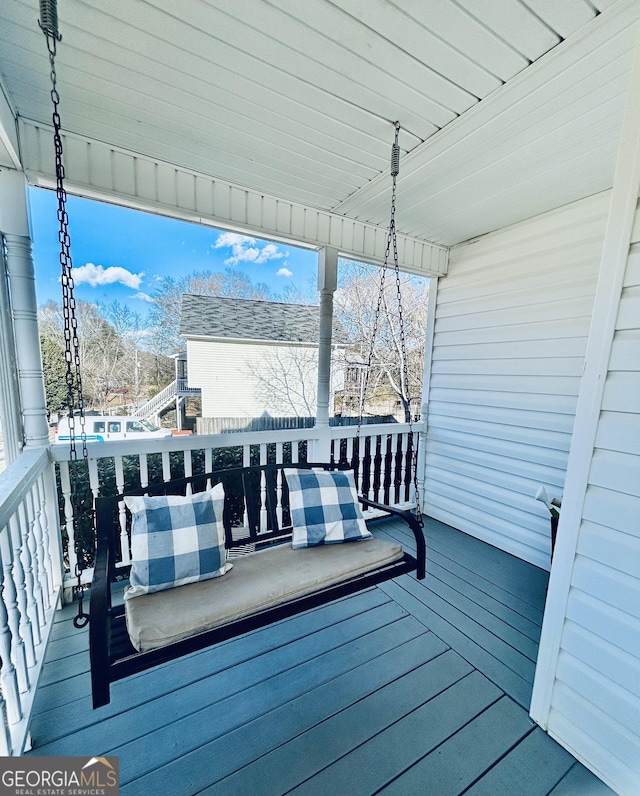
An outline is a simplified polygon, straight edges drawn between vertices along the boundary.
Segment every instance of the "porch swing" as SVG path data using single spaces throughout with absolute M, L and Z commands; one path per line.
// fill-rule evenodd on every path
M 417 514 L 356 494 L 364 400 L 371 365 L 390 252 L 394 253 L 401 345 L 405 349 L 395 224 L 396 178 L 399 172 L 399 126 L 396 122 L 391 161 L 392 197 L 386 252 L 381 272 L 377 311 L 370 347 L 352 461 L 277 463 L 218 470 L 95 499 L 96 555 L 91 591 L 89 635 L 93 708 L 109 704 L 111 683 L 413 571 L 418 579 L 425 578 L 426 550 L 417 484 L 417 447 L 409 420 L 409 447 Z M 60 129 L 55 78 L 55 43 L 60 40 L 54 0 L 40 0 L 41 20 L 50 54 L 62 265 L 69 384 L 80 393 L 78 401 L 83 454 L 87 459 L 80 375 L 76 333 Z M 415 553 L 408 552 L 398 543 L 375 538 L 368 526 L 378 517 L 395 517 L 407 524 L 415 542 Z M 71 459 L 76 460 L 72 391 L 69 387 Z M 88 620 L 82 609 L 81 577 L 78 570 L 79 611 L 75 622 L 80 628 Z M 406 356 L 402 364 L 407 384 Z

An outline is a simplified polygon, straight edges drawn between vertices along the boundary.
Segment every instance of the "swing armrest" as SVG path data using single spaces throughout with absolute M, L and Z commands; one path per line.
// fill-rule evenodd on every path
M 420 580 L 424 579 L 426 575 L 426 544 L 422 527 L 415 515 L 410 510 L 400 509 L 371 500 L 362 496 L 358 496 L 359 500 L 365 508 L 373 508 L 403 519 L 409 526 L 415 539 L 416 547 L 416 557 L 417 563 L 416 578 Z

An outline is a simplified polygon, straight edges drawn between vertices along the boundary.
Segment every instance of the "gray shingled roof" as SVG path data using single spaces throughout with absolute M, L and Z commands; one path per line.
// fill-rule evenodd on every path
M 319 306 L 305 305 L 189 294 L 183 294 L 182 302 L 180 333 L 186 337 L 206 337 L 312 343 L 318 344 Z M 334 343 L 345 343 L 344 331 L 334 320 Z

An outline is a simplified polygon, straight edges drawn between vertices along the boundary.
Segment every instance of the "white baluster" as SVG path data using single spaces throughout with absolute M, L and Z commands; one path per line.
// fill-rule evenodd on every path
M 205 473 L 209 473 L 213 470 L 212 461 L 213 457 L 212 456 L 212 448 L 205 448 L 205 463 L 204 465 L 205 469 Z
M 261 473 L 260 494 L 261 492 L 260 504 L 260 528 L 261 532 L 266 531 L 268 523 L 267 504 L 267 498 L 266 479 L 264 471 Z M 260 464 L 263 465 L 267 463 L 267 443 L 260 443 Z
M 25 506 L 20 506 L 18 512 L 19 519 L 18 525 L 24 536 L 22 551 L 26 587 L 27 591 L 27 607 L 31 620 L 34 644 L 38 645 L 41 640 L 40 628 L 45 624 L 45 613 L 43 595 L 37 567 L 37 543 L 34 530 L 25 513 Z
M 267 530 L 267 522 L 268 518 L 267 509 L 267 500 L 266 479 L 265 472 L 261 470 L 260 475 L 260 531 L 263 532 Z
M 36 592 L 37 598 L 43 609 L 42 615 L 44 618 L 44 612 L 50 608 L 50 585 L 46 566 L 47 552 L 44 545 L 43 528 L 38 521 L 38 513 L 34 507 L 33 496 L 30 492 L 23 504 L 19 508 L 20 520 L 24 527 L 28 537 L 34 540 L 33 555 L 34 575 L 37 583 Z
M 11 655 L 16 671 L 20 693 L 24 695 L 29 689 L 29 675 L 27 669 L 27 655 L 20 631 L 21 620 L 18 605 L 18 591 L 15 578 L 14 568 L 15 564 L 10 529 L 4 527 L 0 533 L 0 554 L 2 558 L 2 567 L 4 571 L 4 599 L 7 610 L 8 623 L 11 630 Z
M 114 457 L 115 474 L 116 484 L 116 489 L 118 494 L 122 494 L 124 492 L 125 480 L 124 476 L 123 457 L 120 455 Z
M 251 463 L 251 448 L 250 444 L 243 444 L 243 467 L 248 467 Z
M 98 460 L 94 458 L 88 459 L 89 480 L 89 484 L 93 497 L 95 506 L 95 501 L 100 494 L 100 483 L 98 465 Z
M 350 467 L 352 464 L 353 456 L 354 442 L 352 437 L 347 438 L 346 453 L 346 459 Z
M 361 434 L 358 439 L 357 454 L 356 453 L 357 459 L 356 463 L 357 465 L 357 477 L 356 481 L 357 493 L 360 495 L 364 495 L 363 488 L 363 468 L 365 445 L 366 440 Z
M 42 544 L 43 552 L 43 559 L 44 571 L 46 576 L 45 587 L 48 595 L 46 601 L 47 609 L 50 604 L 50 595 L 52 595 L 54 590 L 53 579 L 53 562 L 51 552 L 51 536 L 49 528 L 49 514 L 47 508 L 47 491 L 44 478 L 44 474 L 41 474 L 37 480 L 32 498 L 37 508 L 36 525 L 36 541 Z M 57 512 L 57 505 L 55 509 Z
M 12 661 L 12 638 L 8 618 L 7 608 L 5 604 L 5 571 L 4 552 L 0 547 L 0 597 L 0 681 L 2 694 L 6 702 L 8 723 L 16 723 L 22 719 L 22 710 L 16 670 Z M 2 535 L 6 534 L 6 529 L 2 529 Z
M 141 488 L 145 488 L 149 485 L 148 464 L 148 457 L 146 453 L 144 453 L 139 455 L 140 471 L 140 484 Z
M 12 756 L 13 751 L 10 731 L 8 725 L 8 718 L 7 703 L 0 693 L 0 756 L 4 757 L 8 757 Z
M 130 546 L 126 525 L 126 507 L 124 501 L 118 501 L 118 519 L 120 530 L 120 536 L 121 558 L 122 565 L 126 565 L 131 563 Z
M 188 478 L 193 475 L 192 462 L 192 452 L 189 450 L 184 450 L 184 476 Z M 192 485 L 187 483 L 186 494 L 188 495 L 192 495 Z
M 18 596 L 15 579 L 14 566 L 14 558 L 10 529 L 5 526 L 0 533 L 0 555 L 2 559 L 4 590 L 3 596 L 6 607 L 11 636 L 11 655 L 16 670 L 18 686 L 20 693 L 27 693 L 30 685 L 28 676 L 26 652 L 24 642 L 20 634 L 21 619 L 18 604 Z
M 65 521 L 65 525 L 67 533 L 67 552 L 69 563 L 69 568 L 72 575 L 76 572 L 77 557 L 75 547 L 75 540 L 74 517 L 73 506 L 71 498 L 71 492 L 69 468 L 69 463 L 63 460 L 59 465 Z
M 291 444 L 291 457 L 293 465 L 299 463 L 299 444 L 300 444 L 298 440 L 294 440 Z
M 367 495 L 368 499 L 373 499 L 373 489 L 375 473 L 375 458 L 377 437 L 369 435 L 368 437 L 369 443 L 370 464 L 369 467 L 369 481 Z
M 29 610 L 26 579 L 26 573 L 23 565 L 22 556 L 23 541 L 26 537 L 27 529 L 24 537 L 18 521 L 18 517 L 14 514 L 11 518 L 9 524 L 10 535 L 13 552 L 13 577 L 16 589 L 18 611 L 20 619 L 19 628 L 20 636 L 24 643 L 26 662 L 29 667 L 34 666 L 36 662 L 33 631 Z M 32 500 L 31 492 L 28 497 Z
M 170 456 L 168 451 L 162 451 L 162 461 L 163 481 L 166 482 L 170 481 L 171 479 Z
M 396 502 L 396 485 L 398 436 L 396 432 L 391 435 L 391 447 L 390 468 L 391 478 L 390 476 L 389 497 L 389 504 L 393 506 Z

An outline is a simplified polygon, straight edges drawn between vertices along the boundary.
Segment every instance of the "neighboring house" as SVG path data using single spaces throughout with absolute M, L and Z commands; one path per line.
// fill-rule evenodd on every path
M 527 675 L 534 683 L 531 717 L 619 793 L 637 796 L 640 779 L 640 48 L 639 0 L 522 0 L 417 2 L 336 0 L 184 4 L 119 2 L 117 14 L 100 3 L 63 3 L 60 80 L 68 192 L 269 239 L 289 240 L 319 251 L 320 304 L 330 309 L 338 255 L 380 264 L 388 250 L 389 146 L 395 118 L 401 122 L 397 220 L 400 267 L 431 278 L 423 413 L 427 436 L 422 471 L 425 514 L 551 571 L 540 649 Z M 0 398 L 7 459 L 32 477 L 38 509 L 51 513 L 51 468 L 33 456 L 48 441 L 25 186 L 55 187 L 48 66 L 43 45 L 38 51 L 35 2 L 0 3 L 0 232 L 4 277 L 0 282 Z M 244 302 L 233 300 L 226 330 L 215 311 L 192 319 L 202 324 L 187 333 L 192 383 L 235 376 L 219 392 L 232 400 L 220 410 L 254 414 L 256 356 L 275 349 L 312 348 L 312 339 L 272 336 L 284 323 L 264 324 L 243 340 Z M 540 484 L 564 499 L 552 565 L 548 512 L 534 497 Z M 2 619 L 3 701 L 13 665 L 8 624 Z M 30 515 L 34 493 L 28 493 L 23 514 Z M 4 601 L 14 613 L 15 600 L 6 588 Z M 526 583 L 518 603 L 527 605 Z M 504 648 L 506 670 L 513 651 Z
M 201 390 L 202 417 L 258 417 L 265 414 L 283 417 L 312 416 L 316 413 L 317 385 L 319 310 L 318 306 L 185 294 L 182 303 L 181 334 L 186 338 L 188 385 Z M 341 331 L 334 322 L 334 344 L 344 343 Z M 341 377 L 333 373 L 334 390 Z

